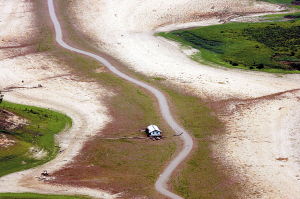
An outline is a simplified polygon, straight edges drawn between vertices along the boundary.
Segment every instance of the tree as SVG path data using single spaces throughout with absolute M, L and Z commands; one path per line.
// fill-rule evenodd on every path
M 2 95 L 0 90 L 0 103 L 2 103 L 4 97 L 3 93 Z

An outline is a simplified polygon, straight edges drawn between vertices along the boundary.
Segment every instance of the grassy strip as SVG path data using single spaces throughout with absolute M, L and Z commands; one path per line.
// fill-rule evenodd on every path
M 210 198 L 236 198 L 235 193 L 239 188 L 239 184 L 229 183 L 229 178 L 224 173 L 222 166 L 212 158 L 211 153 L 212 153 L 210 145 L 214 143 L 210 136 L 222 133 L 222 123 L 214 115 L 211 109 L 208 108 L 206 104 L 202 102 L 196 97 L 183 95 L 168 89 L 166 91 L 170 97 L 171 100 L 174 105 L 175 113 L 179 118 L 185 128 L 194 135 L 196 143 L 198 147 L 179 173 L 175 174 L 172 179 L 172 185 L 174 190 L 180 195 L 187 199 Z
M 55 145 L 54 135 L 58 133 L 67 127 L 71 126 L 72 122 L 70 118 L 63 114 L 47 109 L 11 103 L 5 101 L 0 104 L 0 108 L 12 112 L 21 117 L 27 119 L 29 124 L 17 129 L 12 130 L 12 132 L 4 131 L 1 133 L 5 133 L 9 138 L 14 140 L 16 143 L 15 145 L 5 148 L 1 148 L 0 155 L 0 176 L 2 176 L 14 172 L 34 167 L 42 164 L 52 159 L 56 156 L 58 149 Z M 40 158 L 34 158 L 33 153 L 34 152 L 30 153 L 29 150 L 32 146 L 38 150 L 42 150 L 47 156 Z
M 272 21 L 281 21 L 289 19 L 299 19 L 300 17 L 300 12 L 295 12 L 297 13 L 287 14 L 274 14 L 262 16 L 266 19 Z
M 259 1 L 263 1 L 276 4 L 290 4 L 296 0 L 261 0 Z
M 263 1 L 276 4 L 282 4 L 288 6 L 292 8 L 300 9 L 300 1 L 298 0 L 257 0 L 259 1 Z
M 90 197 L 80 196 L 76 196 L 58 195 L 47 195 L 43 194 L 25 193 L 0 193 L 0 199 L 90 199 Z
M 191 56 L 195 61 L 202 62 L 204 61 L 232 68 L 248 69 L 261 71 L 283 73 L 300 73 L 300 40 L 298 36 L 300 33 L 300 20 L 295 19 L 287 22 L 244 23 L 232 23 L 184 30 L 180 30 L 163 33 L 158 33 L 157 35 L 180 42 L 184 46 L 189 46 L 200 50 L 202 51 Z

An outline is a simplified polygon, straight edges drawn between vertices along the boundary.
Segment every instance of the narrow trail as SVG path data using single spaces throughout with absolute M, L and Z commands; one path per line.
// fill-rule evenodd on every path
M 183 198 L 168 190 L 167 183 L 171 175 L 178 165 L 183 162 L 190 153 L 193 147 L 193 142 L 192 138 L 187 131 L 176 122 L 172 115 L 166 98 L 162 92 L 155 88 L 143 82 L 133 78 L 125 74 L 120 71 L 107 60 L 102 57 L 92 53 L 82 50 L 73 47 L 64 42 L 63 37 L 61 26 L 56 15 L 53 0 L 48 0 L 48 6 L 51 19 L 55 29 L 56 40 L 60 46 L 74 52 L 85 55 L 91 57 L 95 59 L 105 66 L 113 73 L 120 77 L 141 87 L 151 92 L 155 96 L 158 101 L 160 110 L 162 115 L 164 119 L 171 128 L 177 133 L 182 133 L 181 138 L 184 144 L 182 149 L 178 155 L 172 160 L 160 175 L 155 184 L 155 189 L 162 194 L 173 199 L 181 199 Z

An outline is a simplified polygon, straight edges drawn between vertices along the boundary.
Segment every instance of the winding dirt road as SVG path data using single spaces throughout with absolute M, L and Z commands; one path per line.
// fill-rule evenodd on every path
M 155 96 L 158 101 L 161 113 L 164 119 L 171 128 L 177 133 L 182 133 L 182 135 L 180 136 L 184 143 L 183 147 L 179 154 L 174 158 L 160 175 L 155 184 L 155 187 L 158 192 L 173 199 L 181 199 L 183 198 L 171 192 L 167 188 L 167 183 L 172 173 L 177 167 L 188 156 L 191 151 L 193 147 L 193 142 L 192 138 L 174 119 L 172 115 L 166 98 L 162 92 L 155 88 L 143 82 L 133 78 L 121 72 L 115 67 L 107 60 L 102 57 L 92 53 L 72 47 L 63 41 L 63 35 L 61 27 L 57 17 L 55 11 L 53 0 L 48 0 L 49 13 L 55 29 L 56 40 L 62 47 L 74 52 L 82 54 L 91 57 L 95 59 L 105 66 L 112 72 L 118 76 L 139 86 L 151 92 Z

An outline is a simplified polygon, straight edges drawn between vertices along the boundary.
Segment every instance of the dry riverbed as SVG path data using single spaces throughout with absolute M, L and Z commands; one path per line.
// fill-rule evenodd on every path
M 300 98 L 299 89 L 300 75 L 277 75 L 237 70 L 231 70 L 218 67 L 213 68 L 193 62 L 185 55 L 193 53 L 193 49 L 186 50 L 176 43 L 154 36 L 155 32 L 195 26 L 217 24 L 245 14 L 252 14 L 279 11 L 281 7 L 250 0 L 235 1 L 223 0 L 174 0 L 170 1 L 154 0 L 141 1 L 135 0 L 128 2 L 101 0 L 74 0 L 68 2 L 68 14 L 77 30 L 94 42 L 96 48 L 108 52 L 131 69 L 151 77 L 165 80 L 166 84 L 185 89 L 189 93 L 211 102 L 219 110 L 218 115 L 226 125 L 226 132 L 214 137 L 213 156 L 225 165 L 233 177 L 239 179 L 245 188 L 240 196 L 246 198 L 297 198 L 299 194 L 300 177 L 299 164 L 300 156 L 298 152 L 300 128 L 299 113 Z M 117 196 L 100 190 L 85 188 L 78 189 L 71 187 L 43 184 L 35 178 L 45 169 L 52 173 L 72 164 L 72 159 L 77 156 L 83 145 L 89 138 L 105 129 L 112 119 L 104 105 L 104 99 L 115 94 L 92 81 L 87 81 L 76 75 L 66 62 L 47 52 L 37 52 L 37 42 L 34 38 L 42 32 L 34 16 L 35 8 L 31 1 L 9 0 L 11 1 L 0 0 L 0 89 L 5 91 L 5 99 L 13 102 L 49 108 L 63 112 L 73 119 L 73 127 L 57 137 L 63 151 L 56 159 L 38 168 L 16 173 L 0 178 L 0 192 L 28 192 L 71 194 L 86 194 L 97 197 L 112 198 Z

